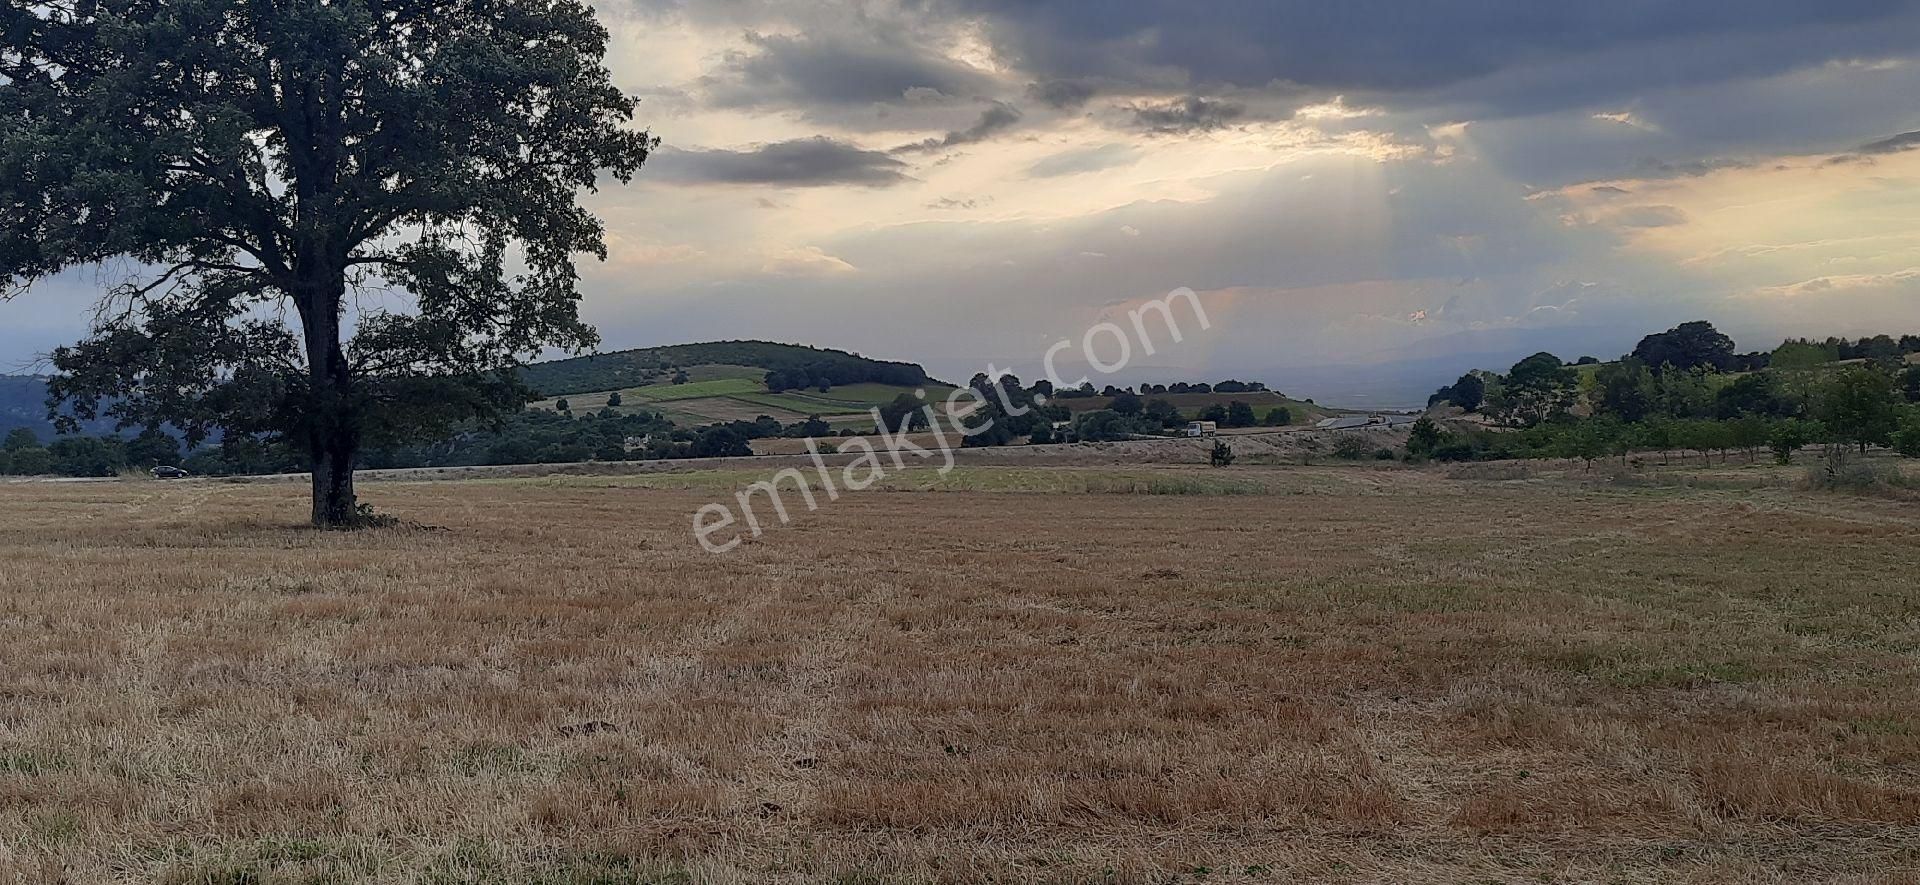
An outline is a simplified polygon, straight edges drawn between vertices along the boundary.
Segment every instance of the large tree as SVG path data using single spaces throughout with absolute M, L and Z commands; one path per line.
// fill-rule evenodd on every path
M 234 438 L 281 437 L 311 454 L 313 522 L 328 527 L 359 522 L 353 483 L 355 456 L 369 441 L 443 428 L 450 422 L 519 407 L 523 392 L 510 370 L 546 347 L 586 349 L 598 339 L 577 315 L 575 255 L 605 256 L 602 225 L 576 201 L 604 175 L 629 181 L 657 142 L 630 126 L 636 103 L 612 85 L 603 61 L 609 35 L 580 0 L 46 0 L 7 4 L 0 18 L 0 297 L 68 268 L 103 265 L 135 269 L 104 293 L 90 338 L 54 353 L 53 397 L 84 419 L 103 409 L 126 426 L 174 423 L 196 443 L 218 427 Z
M 1543 352 L 1522 360 L 1514 365 L 1502 383 L 1503 412 L 1508 419 L 1526 426 L 1532 426 L 1547 418 L 1564 412 L 1572 407 L 1578 387 L 1578 374 L 1555 355 Z
M 1719 372 L 1733 368 L 1735 343 L 1707 321 L 1695 321 L 1682 324 L 1666 332 L 1649 335 L 1641 340 L 1632 355 L 1655 372 L 1663 372 L 1668 365 L 1681 370 L 1709 368 Z
M 1832 374 L 1823 386 L 1820 396 L 1820 416 L 1822 421 L 1841 438 L 1857 444 L 1863 454 L 1871 444 L 1888 444 L 1900 425 L 1900 398 L 1893 377 L 1876 366 L 1850 366 Z

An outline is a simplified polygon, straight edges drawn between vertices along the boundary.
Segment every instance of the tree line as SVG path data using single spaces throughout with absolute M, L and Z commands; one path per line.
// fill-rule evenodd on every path
M 817 416 L 785 424 L 770 416 L 699 427 L 680 427 L 656 413 L 640 410 L 626 412 L 609 409 L 579 415 L 532 409 L 494 422 L 473 422 L 432 443 L 402 442 L 366 448 L 358 465 L 362 469 L 424 468 L 751 456 L 753 439 L 834 435 L 833 428 Z M 0 449 L 0 474 L 106 477 L 174 465 L 200 476 L 257 475 L 306 471 L 305 454 L 295 446 L 268 437 L 233 435 L 186 452 L 179 439 L 163 430 L 147 430 L 129 439 L 111 435 L 64 435 L 44 443 L 33 430 L 20 428 L 7 435 Z
M 770 416 L 699 427 L 679 427 L 656 411 L 607 408 L 597 412 L 572 413 L 563 397 L 553 410 L 529 410 L 493 422 L 472 422 L 434 443 L 399 442 L 367 448 L 358 465 L 365 469 L 423 468 L 750 456 L 753 439 L 858 435 L 856 428 L 835 429 L 817 415 L 785 424 Z M 106 476 L 163 465 L 180 466 L 196 475 L 219 476 L 297 472 L 305 469 L 302 451 L 268 437 L 233 435 L 183 454 L 178 439 L 160 430 L 147 430 L 131 441 L 114 436 L 62 436 L 51 446 L 42 446 L 33 432 L 21 430 L 9 438 L 11 448 L 25 451 L 0 462 L 0 473 Z M 983 372 L 969 381 L 980 405 L 961 422 L 972 432 L 959 441 L 967 447 L 1078 441 L 1108 441 L 1157 434 L 1186 425 L 1188 418 L 1164 399 L 1143 399 L 1123 389 L 1108 408 L 1075 414 L 1056 402 L 1052 387 L 1045 379 L 1028 386 L 1013 374 L 990 380 Z M 1290 424 L 1292 417 L 1287 407 L 1270 408 L 1262 420 L 1246 402 L 1209 405 L 1196 416 L 1229 427 Z M 926 401 L 904 393 L 879 408 L 881 422 L 895 430 L 927 430 Z
M 1520 433 L 1443 429 L 1429 421 L 1417 427 L 1408 452 L 1414 456 L 1448 460 L 1563 456 L 1588 460 L 1640 451 L 1713 454 L 1774 452 L 1784 462 L 1806 444 L 1843 442 L 1862 451 L 1881 445 L 1920 458 L 1920 365 L 1908 365 L 1907 356 L 1920 352 L 1920 336 L 1788 341 L 1766 354 L 1735 354 L 1732 341 L 1703 321 L 1645 337 L 1634 352 L 1613 363 L 1567 363 L 1547 352 L 1518 361 L 1507 373 L 1472 372 L 1436 392 L 1429 405 L 1449 404 Z

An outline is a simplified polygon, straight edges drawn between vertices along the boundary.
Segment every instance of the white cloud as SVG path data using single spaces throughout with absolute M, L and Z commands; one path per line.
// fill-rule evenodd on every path
M 814 246 L 807 246 L 782 250 L 767 256 L 761 268 L 761 272 L 768 275 L 786 277 L 807 277 L 830 276 L 855 273 L 857 269 L 851 264 Z

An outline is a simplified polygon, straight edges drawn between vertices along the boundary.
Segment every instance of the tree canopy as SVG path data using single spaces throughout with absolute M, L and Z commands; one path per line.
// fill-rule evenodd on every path
M 1567 410 L 1573 403 L 1578 381 L 1576 372 L 1551 353 L 1541 352 L 1516 363 L 1505 378 L 1503 410 L 1514 420 L 1530 425 Z
M 1639 342 L 1632 355 L 1656 372 L 1670 366 L 1680 369 L 1709 368 L 1720 372 L 1732 369 L 1735 361 L 1735 344 L 1729 337 L 1719 332 L 1709 321 L 1695 321 L 1682 324 L 1665 332 L 1648 335 Z
M 577 314 L 575 255 L 605 256 L 601 223 L 576 202 L 604 176 L 629 181 L 657 142 L 629 126 L 636 103 L 613 86 L 603 60 L 609 35 L 580 0 L 52 0 L 0 9 L 0 192 L 0 294 L 11 295 L 63 269 L 120 260 L 137 269 L 104 294 L 90 338 L 55 352 L 51 393 L 83 421 L 103 409 L 123 425 L 175 424 L 195 443 L 214 430 L 290 441 L 307 452 L 313 469 L 313 520 L 328 527 L 354 524 L 359 516 L 351 481 L 356 455 L 369 439 L 409 435 L 520 405 L 525 399 L 510 370 L 547 347 L 586 349 L 598 340 Z

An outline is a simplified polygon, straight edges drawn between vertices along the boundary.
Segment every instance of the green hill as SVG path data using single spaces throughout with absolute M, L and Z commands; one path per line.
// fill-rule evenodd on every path
M 554 410 L 563 398 L 573 413 L 598 412 L 608 407 L 612 393 L 620 394 L 619 412 L 647 411 L 659 413 L 678 425 L 695 426 L 768 416 L 788 424 L 818 415 L 835 427 L 867 428 L 873 424 L 868 410 L 917 389 L 926 390 L 930 402 L 942 402 L 951 388 L 938 382 L 904 385 L 862 382 L 820 391 L 818 387 L 772 392 L 762 380 L 769 370 L 752 366 L 714 364 L 677 367 L 673 373 L 686 372 L 686 380 L 677 384 L 670 378 L 643 385 L 545 397 L 528 405 L 535 410 Z
M 521 370 L 522 379 L 543 397 L 549 397 L 637 388 L 669 381 L 677 370 L 698 366 L 727 366 L 758 370 L 760 375 L 770 372 L 828 382 L 834 387 L 867 383 L 912 387 L 929 382 L 924 368 L 910 363 L 876 360 L 843 351 L 763 341 L 723 341 L 621 351 L 533 364 Z

